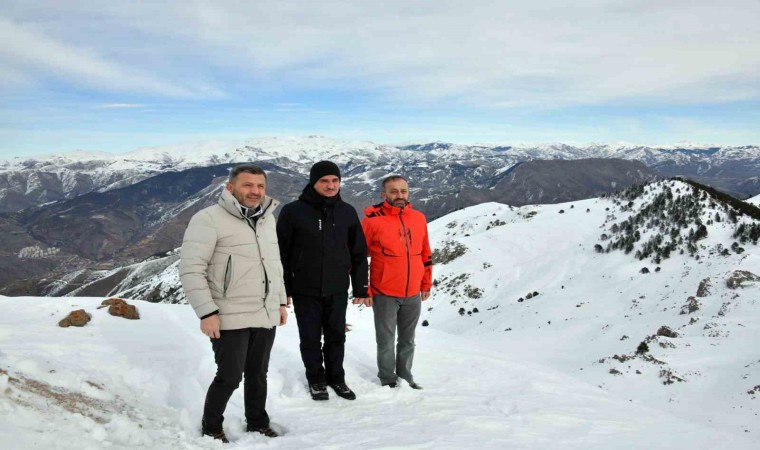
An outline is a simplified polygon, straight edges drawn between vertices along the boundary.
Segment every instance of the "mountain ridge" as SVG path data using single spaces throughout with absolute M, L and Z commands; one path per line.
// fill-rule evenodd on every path
M 343 141 L 314 136 L 303 138 L 264 138 L 227 142 L 213 142 L 146 148 L 98 159 L 90 159 L 91 153 L 65 154 L 0 161 L 0 211 L 17 211 L 31 206 L 74 197 L 90 191 L 105 191 L 127 185 L 168 170 L 181 170 L 193 167 L 256 161 L 268 161 L 305 175 L 310 165 L 320 159 L 331 159 L 343 167 L 387 167 L 392 170 L 404 167 L 424 167 L 431 164 L 458 163 L 481 166 L 488 170 L 505 170 L 519 162 L 540 159 L 548 160 L 557 159 L 616 158 L 641 161 L 663 175 L 697 177 L 724 190 L 746 197 L 760 193 L 760 146 L 679 146 L 651 147 L 628 144 L 594 144 L 579 146 L 560 143 L 526 146 L 500 144 L 492 146 L 443 143 L 418 144 L 399 147 L 365 141 Z

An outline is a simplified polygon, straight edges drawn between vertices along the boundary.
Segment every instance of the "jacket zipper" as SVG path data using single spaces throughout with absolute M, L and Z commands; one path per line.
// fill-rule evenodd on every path
M 323 228 L 322 220 L 321 217 L 318 221 L 318 230 L 320 233 L 320 240 L 322 261 L 321 265 L 322 269 L 320 276 L 321 276 L 320 285 L 320 296 L 324 296 L 324 292 L 325 266 L 325 232 Z M 325 216 L 325 223 L 327 218 L 327 211 L 323 208 L 322 212 Z
M 251 229 L 254 233 L 254 236 L 261 256 L 261 250 L 262 248 L 259 241 L 255 223 L 253 223 L 250 219 L 244 218 Z M 264 272 L 264 282 L 265 286 L 264 299 L 266 305 L 266 298 L 269 293 L 269 284 L 268 275 L 264 264 L 262 261 L 262 269 Z M 269 312 L 267 308 L 264 308 L 268 316 L 269 316 Z M 264 219 L 263 214 L 257 221 Z
M 404 235 L 404 243 L 406 248 L 407 258 L 407 272 L 406 279 L 405 298 L 408 297 L 409 284 L 410 280 L 410 251 L 409 244 L 407 238 L 407 230 L 404 223 L 402 215 L 403 213 L 403 209 L 399 214 L 399 218 L 401 222 L 402 226 L 402 230 Z

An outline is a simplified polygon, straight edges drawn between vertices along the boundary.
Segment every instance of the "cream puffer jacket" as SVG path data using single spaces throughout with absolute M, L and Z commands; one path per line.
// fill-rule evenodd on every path
M 222 330 L 249 328 L 269 328 L 279 325 L 279 307 L 286 304 L 286 298 L 274 217 L 272 213 L 279 203 L 273 199 L 264 196 L 261 203 L 263 213 L 255 223 L 243 215 L 239 203 L 228 190 L 224 189 L 216 205 L 201 210 L 192 217 L 184 235 L 179 264 L 180 279 L 187 299 L 194 309 L 197 316 L 201 318 L 218 310 Z

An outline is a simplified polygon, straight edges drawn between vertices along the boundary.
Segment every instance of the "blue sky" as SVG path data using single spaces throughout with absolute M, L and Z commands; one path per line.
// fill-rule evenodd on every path
M 128 151 L 140 147 L 204 140 L 238 139 L 257 136 L 318 134 L 341 139 L 361 139 L 384 143 L 440 140 L 460 143 L 627 142 L 655 145 L 687 141 L 714 144 L 760 144 L 760 2 L 752 0 L 701 1 L 533 1 L 382 1 L 165 1 L 137 2 L 4 0 L 0 15 L 0 152 L 7 157 L 76 150 Z

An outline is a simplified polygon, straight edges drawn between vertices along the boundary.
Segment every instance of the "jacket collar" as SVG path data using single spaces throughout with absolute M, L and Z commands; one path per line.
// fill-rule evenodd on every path
M 300 194 L 299 199 L 304 201 L 312 205 L 320 208 L 325 207 L 331 207 L 333 206 L 342 200 L 339 192 L 333 197 L 325 197 L 316 192 L 312 184 L 308 184 L 303 190 L 301 196 Z
M 229 191 L 225 188 L 224 187 L 217 203 L 229 213 L 238 218 L 245 218 L 241 210 L 241 205 Z M 267 196 L 264 196 L 260 204 L 262 208 L 262 213 L 259 217 L 264 217 L 272 214 L 279 204 L 277 200 Z
M 401 215 L 404 211 L 413 210 L 412 205 L 413 204 L 409 203 L 403 208 L 396 207 L 384 200 L 380 203 L 369 207 L 364 211 L 367 216 L 373 213 L 377 213 L 381 215 Z

